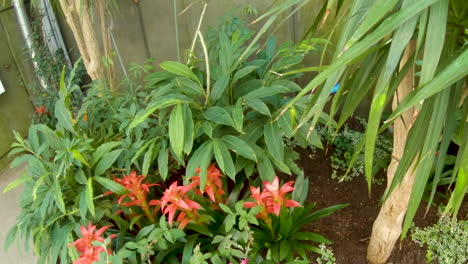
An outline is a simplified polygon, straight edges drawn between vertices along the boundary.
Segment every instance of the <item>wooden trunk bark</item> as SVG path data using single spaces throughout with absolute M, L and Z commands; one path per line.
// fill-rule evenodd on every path
M 368 261 L 373 264 L 381 264 L 386 263 L 391 254 L 395 244 L 401 233 L 402 229 L 402 225 L 408 204 L 415 177 L 414 168 L 414 162 L 405 175 L 400 185 L 392 192 L 384 203 L 375 222 L 374 222 L 367 254 Z M 394 134 L 392 159 L 387 172 L 387 188 L 389 188 L 403 154 L 408 133 L 414 121 L 417 114 L 414 109 L 409 109 L 398 119 L 394 123 Z M 394 96 L 392 104 L 393 109 L 413 90 L 414 84 L 414 70 L 410 69 L 398 88 Z M 410 42 L 401 60 L 400 68 L 402 68 L 415 51 L 415 47 L 414 42 Z
M 101 48 L 95 26 L 93 24 L 93 16 L 90 0 L 60 0 L 60 4 L 67 21 L 73 33 L 84 64 L 89 75 L 94 80 L 108 80 L 112 79 L 112 73 L 106 73 L 106 68 L 103 62 L 103 58 L 109 51 L 109 43 L 107 30 L 102 32 L 103 48 Z M 99 14 L 98 19 L 102 26 L 101 28 L 105 28 L 105 24 L 102 6 L 105 5 L 104 0 L 95 0 L 98 7 Z M 102 51 L 104 48 L 105 52 Z

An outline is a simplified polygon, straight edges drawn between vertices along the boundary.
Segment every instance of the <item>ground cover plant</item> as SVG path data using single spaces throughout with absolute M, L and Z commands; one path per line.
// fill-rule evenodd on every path
M 275 37 L 269 37 L 263 46 L 255 44 L 255 35 L 240 19 L 229 19 L 218 29 L 207 33 L 206 49 L 202 33 L 198 33 L 204 48 L 203 59 L 199 59 L 191 52 L 189 63 L 165 62 L 159 64 L 164 71 L 153 73 L 150 65 L 134 66 L 128 79 L 123 82 L 129 92 L 119 93 L 105 88 L 105 82 L 94 83 L 77 109 L 73 103 L 73 95 L 79 87 L 73 81 L 74 70 L 67 79 L 63 73 L 53 113 L 57 123 L 36 124 L 30 127 L 28 139 L 16 135 L 17 142 L 13 144 L 12 154 L 21 154 L 11 165 L 28 164 L 26 173 L 6 188 L 5 192 L 23 183 L 25 188 L 20 201 L 22 212 L 7 238 L 7 246 L 17 237 L 24 237 L 28 246 L 31 238 L 40 263 L 72 262 L 79 263 L 308 263 L 308 252 L 322 253 L 317 243 L 332 243 L 321 235 L 301 230 L 306 224 L 327 216 L 347 205 L 338 205 L 314 211 L 314 203 L 304 205 L 309 183 L 295 163 L 299 154 L 285 145 L 280 135 L 293 136 L 303 145 L 320 143 L 316 134 L 308 136 L 305 130 L 292 133 L 297 114 L 304 110 L 300 102 L 277 122 L 271 116 L 290 101 L 287 94 L 301 89 L 291 80 L 296 74 L 284 74 L 296 68 L 306 53 L 317 49 L 317 43 L 303 42 L 299 45 L 285 44 L 277 48 Z M 276 171 L 301 175 L 296 180 L 283 183 L 276 175 Z M 324 114 L 323 122 L 329 122 Z
M 441 264 L 450 263 L 466 263 L 468 260 L 468 222 L 465 220 L 453 220 L 446 216 L 441 216 L 437 224 L 423 228 L 414 227 L 412 230 L 411 238 L 419 245 L 427 248 L 427 252 L 426 257 L 427 263 L 432 263 L 436 262 Z

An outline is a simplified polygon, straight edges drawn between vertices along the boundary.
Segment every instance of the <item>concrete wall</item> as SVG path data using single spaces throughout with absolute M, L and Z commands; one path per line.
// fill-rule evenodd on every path
M 32 105 L 29 99 L 29 94 L 26 87 L 34 83 L 34 73 L 31 62 L 27 54 L 21 34 L 17 24 L 15 14 L 12 8 L 4 7 L 0 6 L 0 45 L 0 77 L 6 91 L 0 95 L 0 172 L 8 165 L 8 159 L 6 155 L 10 147 L 14 140 L 12 130 L 17 130 L 22 136 L 26 135 L 30 122 L 33 111 Z
M 119 52 L 127 69 L 131 63 L 141 64 L 149 58 L 155 58 L 155 65 L 167 60 L 177 60 L 173 0 L 139 0 L 137 5 L 133 0 L 118 1 L 118 10 L 113 10 L 113 32 Z M 323 0 L 312 0 L 299 12 L 282 24 L 274 34 L 280 42 L 300 40 L 312 22 L 322 5 Z M 203 32 L 210 27 L 217 26 L 220 17 L 236 8 L 240 8 L 250 5 L 255 6 L 261 14 L 267 11 L 275 1 L 271 0 L 209 0 L 202 28 Z M 177 0 L 177 14 L 183 10 L 192 3 L 196 2 L 185 12 L 178 17 L 178 25 L 181 56 L 189 48 L 198 23 L 203 5 L 202 1 L 190 0 Z M 72 34 L 64 18 L 59 15 L 58 19 L 67 45 L 72 52 L 72 57 L 77 58 L 78 50 Z M 263 21 L 252 27 L 256 29 L 263 25 Z M 286 13 L 276 21 L 279 22 L 290 13 Z M 247 21 L 252 21 L 256 17 L 250 16 Z M 318 60 L 314 57 L 310 63 Z M 120 66 L 116 69 L 121 73 Z M 115 57 L 114 63 L 119 63 Z

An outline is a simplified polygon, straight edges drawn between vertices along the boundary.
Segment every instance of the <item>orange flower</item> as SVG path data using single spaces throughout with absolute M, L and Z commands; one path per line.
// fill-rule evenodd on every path
M 272 183 L 264 181 L 263 183 L 265 190 L 266 194 L 263 194 L 266 196 L 265 201 L 266 206 L 269 213 L 273 213 L 279 216 L 281 207 L 283 206 L 288 207 L 297 207 L 301 205 L 293 200 L 289 200 L 285 199 L 286 193 L 291 192 L 295 189 L 291 186 L 295 183 L 292 181 L 285 183 L 280 189 L 279 184 L 279 178 L 276 176 Z
M 152 214 L 147 201 L 147 195 L 149 192 L 149 188 L 153 186 L 161 186 L 158 184 L 153 184 L 143 183 L 145 176 L 141 175 L 137 176 L 136 172 L 132 171 L 129 175 L 124 175 L 123 179 L 114 178 L 114 181 L 118 183 L 124 187 L 128 192 L 128 193 L 121 195 L 118 200 L 118 203 L 127 206 L 139 206 L 143 211 L 148 219 L 152 222 L 154 222 L 154 215 Z M 123 203 L 121 202 L 126 198 L 128 198 L 132 201 Z
M 223 176 L 220 171 L 216 168 L 215 164 L 208 167 L 206 184 L 205 187 L 204 192 L 199 191 L 201 190 L 196 189 L 197 194 L 202 195 L 205 193 L 207 193 L 209 197 L 213 202 L 218 203 L 223 203 L 222 196 L 224 193 L 222 186 L 222 182 L 221 177 Z M 190 178 L 192 179 L 194 185 L 199 186 L 200 184 L 200 176 L 194 176 Z M 200 171 L 200 168 L 197 168 L 196 171 L 199 175 Z
M 89 223 L 87 229 L 85 226 L 81 226 L 81 231 L 82 237 L 76 240 L 76 241 L 69 245 L 69 247 L 74 246 L 78 252 L 82 253 L 79 258 L 72 264 L 91 264 L 100 260 L 99 255 L 103 252 L 107 251 L 109 255 L 111 253 L 105 248 L 101 246 L 97 246 L 93 245 L 93 242 L 96 241 L 103 243 L 105 239 L 101 235 L 111 226 L 105 226 L 96 231 L 95 232 L 96 227 Z M 109 238 L 113 238 L 117 235 L 113 235 Z
M 244 205 L 245 207 L 250 208 L 257 206 L 261 206 L 263 210 L 255 217 L 265 220 L 267 220 L 269 217 L 267 213 L 273 213 L 278 216 L 282 207 L 297 207 L 301 205 L 297 201 L 286 199 L 285 196 L 288 193 L 293 191 L 294 187 L 291 186 L 295 183 L 292 181 L 288 182 L 280 187 L 279 184 L 279 178 L 276 176 L 272 183 L 263 181 L 264 189 L 261 193 L 260 187 L 256 188 L 250 186 L 251 192 L 251 196 L 256 202 L 245 202 Z
M 147 195 L 149 192 L 149 188 L 153 186 L 161 186 L 158 184 L 151 184 L 143 183 L 145 176 L 141 175 L 137 176 L 136 172 L 132 171 L 129 175 L 124 175 L 123 179 L 114 178 L 114 181 L 118 183 L 124 187 L 127 191 L 129 192 L 119 197 L 118 203 L 127 206 L 131 206 L 136 205 L 141 206 L 146 200 Z M 121 203 L 126 197 L 130 198 L 131 202 Z
M 40 114 L 45 115 L 49 114 L 46 110 L 45 106 L 39 106 L 37 107 L 36 107 L 34 112 L 37 114 Z
M 202 206 L 189 198 L 186 193 L 194 187 L 193 183 L 187 186 L 178 186 L 177 182 L 173 182 L 168 189 L 165 190 L 163 196 L 160 201 L 155 201 L 157 200 L 150 201 L 150 205 L 160 205 L 163 214 L 168 214 L 168 221 L 171 226 L 175 215 L 177 211 L 180 211 L 177 221 L 179 222 L 179 228 L 182 229 L 192 220 L 195 220 L 198 215 L 198 210 Z

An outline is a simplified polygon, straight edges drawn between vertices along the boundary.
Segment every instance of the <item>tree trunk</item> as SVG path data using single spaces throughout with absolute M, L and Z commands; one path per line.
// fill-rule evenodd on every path
M 367 254 L 368 261 L 373 264 L 381 264 L 386 263 L 391 254 L 395 244 L 401 233 L 402 229 L 402 225 L 408 204 L 415 177 L 414 162 L 405 175 L 400 185 L 395 188 L 384 203 L 375 222 L 374 222 Z M 406 111 L 403 115 L 394 122 L 394 134 L 392 159 L 387 172 L 387 189 L 389 188 L 403 154 L 408 133 L 415 120 L 416 112 L 412 107 Z M 395 109 L 402 100 L 413 90 L 414 84 L 414 70 L 410 69 L 398 88 L 394 96 L 391 108 Z M 415 51 L 415 44 L 412 40 L 408 45 L 403 56 L 400 65 L 401 69 Z
M 106 74 L 106 67 L 103 63 L 103 57 L 109 54 L 109 42 L 107 29 L 102 32 L 102 38 L 103 48 L 100 47 L 95 26 L 93 24 L 93 16 L 90 0 L 60 0 L 60 4 L 67 21 L 73 33 L 84 64 L 89 75 L 94 80 L 112 80 L 113 70 L 107 70 L 111 72 Z M 101 30 L 106 29 L 105 24 L 106 23 L 104 13 L 102 6 L 105 5 L 104 0 L 96 0 L 99 14 L 98 18 L 101 25 Z

